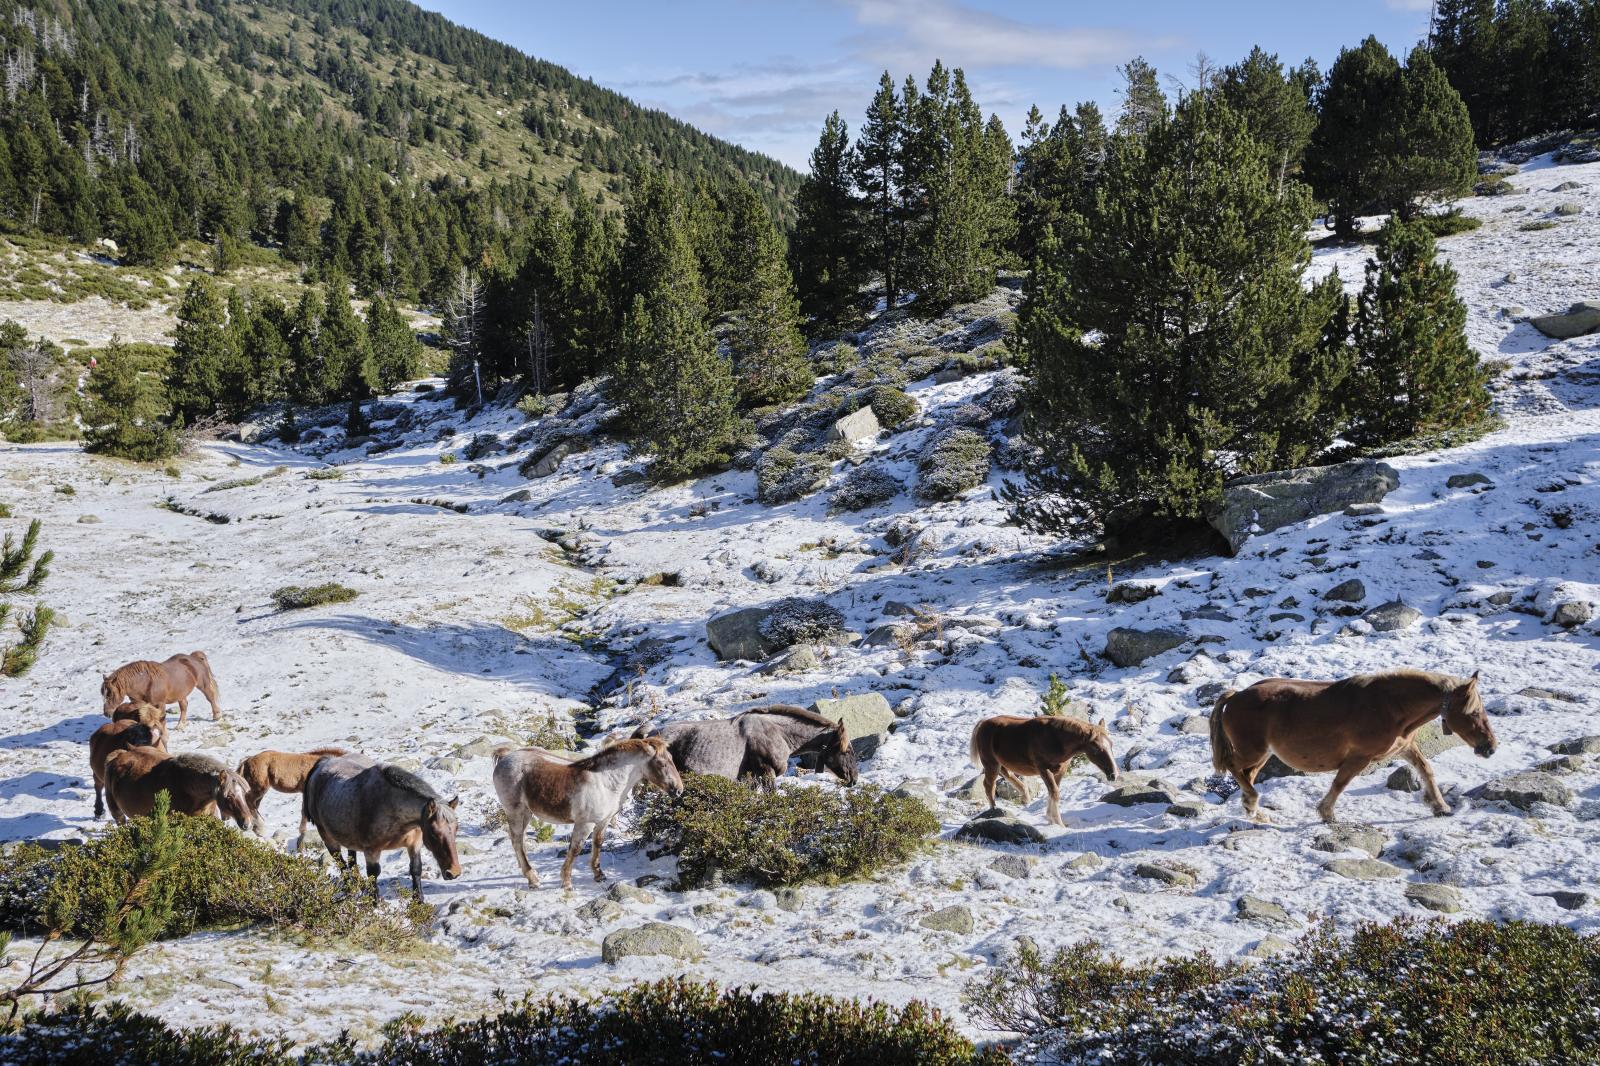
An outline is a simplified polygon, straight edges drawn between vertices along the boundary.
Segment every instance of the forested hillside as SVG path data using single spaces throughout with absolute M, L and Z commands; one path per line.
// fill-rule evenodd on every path
M 751 184 L 781 218 L 799 177 L 775 161 L 730 145 L 544 62 L 398 0 L 289 0 L 258 3 L 78 0 L 46 6 L 0 2 L 0 49 L 5 54 L 0 109 L 0 227 L 13 232 L 113 239 L 127 264 L 165 264 L 183 239 L 213 243 L 224 263 L 244 243 L 274 244 L 293 262 L 348 275 L 359 291 L 437 300 L 465 262 L 504 263 L 515 257 L 518 222 L 562 192 L 608 206 L 619 204 L 630 175 L 661 168 L 690 181 L 736 176 Z

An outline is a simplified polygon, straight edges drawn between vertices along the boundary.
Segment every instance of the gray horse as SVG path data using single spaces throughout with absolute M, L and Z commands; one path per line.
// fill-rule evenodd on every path
M 655 735 L 666 741 L 679 771 L 718 775 L 737 780 L 750 775 L 769 788 L 775 787 L 775 778 L 785 773 L 791 756 L 804 753 L 819 753 L 822 765 L 848 786 L 858 782 L 857 759 L 843 724 L 793 705 L 772 705 L 751 710 L 728 719 L 670 723 L 653 732 L 642 726 L 634 736 Z
M 373 879 L 374 896 L 378 891 L 379 860 L 383 850 L 404 849 L 409 853 L 409 868 L 414 894 L 421 900 L 422 846 L 426 846 L 448 881 L 462 874 L 456 846 L 458 796 L 446 803 L 431 786 L 417 776 L 392 765 L 376 764 L 361 756 L 331 756 L 319 760 L 307 778 L 303 794 L 303 818 L 314 824 L 328 851 L 347 868 L 353 867 L 355 850 L 365 854 L 367 875 Z M 340 858 L 340 847 L 352 850 L 348 860 Z

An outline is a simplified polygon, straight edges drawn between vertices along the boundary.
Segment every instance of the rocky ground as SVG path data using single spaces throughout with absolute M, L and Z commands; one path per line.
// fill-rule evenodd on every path
M 205 648 L 223 686 L 220 722 L 198 700 L 172 746 L 238 759 L 258 749 L 339 743 L 414 767 L 462 799 L 464 878 L 424 886 L 441 919 L 427 946 L 402 960 L 299 946 L 253 931 L 192 936 L 141 953 L 118 994 L 181 1024 L 223 1021 L 307 1038 L 372 1028 L 403 1010 L 433 1016 L 489 1010 L 491 991 L 586 990 L 677 972 L 766 987 L 933 1001 L 973 1030 L 960 990 L 1024 935 L 1045 947 L 1091 937 L 1134 957 L 1205 949 L 1227 956 L 1277 951 L 1317 914 L 1340 921 L 1443 912 L 1600 926 L 1600 772 L 1597 508 L 1600 504 L 1600 333 L 1552 339 L 1527 320 L 1600 297 L 1600 164 L 1554 167 L 1546 156 L 1524 163 L 1509 195 L 1468 202 L 1483 228 L 1441 242 L 1460 274 L 1472 341 L 1496 367 L 1503 428 L 1467 445 L 1341 471 L 1337 506 L 1306 508 L 1305 480 L 1256 487 L 1274 500 L 1239 509 L 1237 554 L 1107 573 L 1009 525 L 994 492 L 1005 477 L 1016 382 L 995 360 L 1012 289 L 938 323 L 882 322 L 857 347 L 906 369 L 916 413 L 894 433 L 821 403 L 856 386 L 825 378 L 812 406 L 769 420 L 738 470 L 670 489 L 651 489 L 615 441 L 602 395 L 581 393 L 541 420 L 496 407 L 469 419 L 433 392 L 409 392 L 373 406 L 374 430 L 353 441 L 330 419 L 298 443 L 208 444 L 167 472 L 87 457 L 66 444 L 0 450 L 8 529 L 36 515 L 57 561 L 45 597 L 66 619 L 32 675 L 5 683 L 9 722 L 0 741 L 0 838 L 80 836 L 92 828 L 84 739 L 98 724 L 98 676 L 125 660 Z M 562 841 L 530 847 L 545 888 L 525 889 L 493 812 L 489 751 L 568 728 L 595 740 L 649 720 L 722 715 L 773 700 L 849 715 L 867 780 L 924 798 L 945 825 L 939 844 L 909 866 L 866 882 L 774 893 L 727 885 L 669 892 L 670 861 L 646 859 L 625 826 L 608 841 L 609 886 L 555 887 Z M 1211 779 L 1205 716 L 1219 691 L 1273 675 L 1328 678 L 1402 665 L 1482 677 L 1501 750 L 1487 762 L 1440 736 L 1429 747 L 1455 816 L 1431 818 L 1405 770 L 1379 766 L 1344 793 L 1335 829 L 1315 820 L 1326 779 L 1282 777 L 1264 785 L 1270 826 L 1250 825 Z M 1047 826 L 1040 802 L 980 821 L 966 749 L 972 723 L 993 712 L 1031 713 L 1054 672 L 1083 712 L 1108 721 L 1124 775 L 1113 789 L 1083 767 L 1063 784 L 1064 829 Z M 327 581 L 358 590 L 350 602 L 279 614 L 269 600 L 277 586 Z M 943 500 L 968 461 L 960 430 L 996 444 L 985 484 Z M 1362 249 L 1328 249 L 1315 262 L 1359 285 Z M 294 827 L 296 801 L 276 795 L 264 812 L 281 841 Z M 383 892 L 399 895 L 404 863 L 389 859 Z

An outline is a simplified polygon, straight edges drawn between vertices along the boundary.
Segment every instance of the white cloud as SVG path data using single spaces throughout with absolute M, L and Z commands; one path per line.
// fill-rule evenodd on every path
M 1026 22 L 945 0 L 846 0 L 858 23 L 872 32 L 854 38 L 863 56 L 893 66 L 923 65 L 941 57 L 951 66 L 982 67 L 1024 66 L 1071 69 L 1121 62 L 1140 50 L 1160 43 L 1116 29 L 1057 26 Z
M 1392 10 L 1411 12 L 1431 12 L 1434 0 L 1385 0 L 1386 6 Z

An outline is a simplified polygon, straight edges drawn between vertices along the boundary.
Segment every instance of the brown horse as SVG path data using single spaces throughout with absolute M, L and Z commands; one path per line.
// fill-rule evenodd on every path
M 105 813 L 104 797 L 105 765 L 112 752 L 137 747 L 148 747 L 161 752 L 166 752 L 164 736 L 148 723 L 131 718 L 123 718 L 101 725 L 89 738 L 89 756 L 95 791 L 94 817 L 99 820 Z M 148 705 L 138 705 L 153 710 Z
M 1213 710 L 1210 725 L 1214 770 L 1229 773 L 1238 781 L 1247 815 L 1261 822 L 1255 776 L 1273 753 L 1292 768 L 1306 772 L 1335 772 L 1333 783 L 1317 809 L 1324 823 L 1333 821 L 1333 805 L 1350 782 L 1373 762 L 1399 756 L 1413 765 L 1424 783 L 1424 797 L 1438 816 L 1451 813 L 1437 786 L 1431 769 L 1412 737 L 1418 729 L 1437 716 L 1445 733 L 1458 733 L 1484 759 L 1492 755 L 1498 746 L 1480 697 L 1476 672 L 1468 679 L 1414 670 L 1398 670 L 1323 682 L 1275 678 L 1262 680 L 1241 691 L 1223 693 Z
M 508 823 L 508 833 L 521 870 L 531 887 L 538 886 L 538 877 L 526 857 L 525 834 L 531 815 L 548 822 L 572 824 L 573 829 L 562 870 L 562 886 L 570 890 L 572 867 L 592 829 L 591 865 L 596 882 L 604 881 L 599 854 L 607 826 L 641 779 L 675 794 L 682 793 L 683 783 L 666 741 L 656 736 L 616 741 L 595 754 L 573 762 L 561 761 L 536 748 L 514 749 L 507 747 L 496 749 L 493 782 Z
M 125 702 L 115 708 L 111 714 L 112 721 L 134 721 L 148 726 L 155 740 L 153 745 L 165 749 L 168 736 L 164 710 L 152 704 L 141 702 Z
M 160 663 L 142 660 L 126 664 L 105 677 L 102 683 L 103 713 L 109 717 L 124 700 L 149 703 L 163 709 L 176 702 L 180 711 L 179 725 L 186 723 L 188 697 L 197 687 L 206 697 L 211 707 L 214 721 L 221 717 L 216 683 L 204 651 L 195 651 L 188 654 L 177 654 Z
M 106 760 L 104 769 L 106 800 L 114 819 L 120 824 L 129 818 L 150 814 L 158 792 L 169 792 L 171 811 L 189 815 L 207 814 L 234 820 L 242 830 L 250 828 L 253 814 L 247 802 L 244 780 L 216 759 L 193 752 L 170 757 L 164 750 L 152 747 L 134 747 L 111 752 Z
M 236 771 L 247 784 L 247 798 L 254 816 L 253 822 L 257 833 L 264 833 L 265 825 L 259 814 L 260 803 L 269 790 L 292 794 L 301 794 L 308 778 L 317 761 L 323 757 L 348 755 L 345 749 L 329 746 L 302 753 L 292 753 L 273 750 L 262 751 L 241 761 Z M 305 831 L 306 823 L 303 812 L 296 844 L 296 851 Z
M 994 808 L 997 777 L 1003 775 L 1022 793 L 1025 806 L 1030 801 L 1026 784 L 1019 775 L 1041 777 L 1049 796 L 1048 817 L 1051 824 L 1063 825 L 1059 811 L 1059 777 L 1074 756 L 1084 755 L 1111 781 L 1118 776 L 1109 737 L 1102 725 L 1064 716 L 1027 717 L 1004 715 L 983 719 L 974 726 L 969 746 L 970 761 L 983 769 L 985 794 L 990 807 Z

